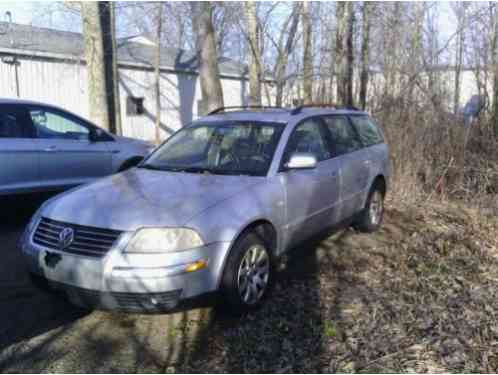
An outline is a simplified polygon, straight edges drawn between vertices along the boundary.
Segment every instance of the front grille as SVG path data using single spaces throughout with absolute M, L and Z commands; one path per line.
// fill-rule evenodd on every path
M 132 312 L 155 311 L 164 311 L 174 309 L 179 303 L 182 289 L 158 293 L 140 293 L 118 292 L 107 292 L 103 293 L 98 291 L 92 290 L 66 285 L 62 287 L 70 300 L 79 305 L 96 308 L 113 309 Z
M 120 235 L 120 231 L 92 227 L 66 223 L 42 217 L 40 221 L 33 237 L 33 242 L 38 245 L 46 247 L 50 249 L 58 249 L 65 252 L 73 254 L 95 257 L 103 257 L 109 251 Z M 74 238 L 71 244 L 64 249 L 60 249 L 59 242 L 59 235 L 64 228 L 71 228 L 74 232 Z
M 119 293 L 115 292 L 111 293 L 117 304 L 120 308 L 130 310 L 144 310 L 167 309 L 173 309 L 178 303 L 181 292 L 181 290 L 174 290 L 169 292 L 140 294 L 136 293 Z

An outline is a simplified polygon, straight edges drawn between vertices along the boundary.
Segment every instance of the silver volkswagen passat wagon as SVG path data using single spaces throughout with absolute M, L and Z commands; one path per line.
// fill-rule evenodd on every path
M 366 113 L 352 109 L 299 107 L 293 109 L 219 110 L 184 127 L 161 145 L 137 167 L 61 194 L 46 202 L 33 217 L 22 238 L 22 250 L 31 273 L 64 292 L 74 303 L 90 307 L 131 311 L 163 311 L 175 308 L 181 302 L 218 290 L 232 311 L 242 311 L 259 306 L 268 292 L 274 275 L 273 260 L 302 241 L 330 227 L 351 222 L 359 231 L 375 231 L 382 223 L 384 198 L 390 175 L 388 150 L 381 131 Z

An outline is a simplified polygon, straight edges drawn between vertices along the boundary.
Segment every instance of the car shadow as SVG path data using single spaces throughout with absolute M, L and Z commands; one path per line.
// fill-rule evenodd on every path
M 39 289 L 32 282 L 26 270 L 18 248 L 18 242 L 24 228 L 31 216 L 42 203 L 53 194 L 41 194 L 37 195 L 5 197 L 0 198 L 0 240 L 3 246 L 2 262 L 0 262 L 0 330 L 0 352 L 13 344 L 48 332 L 72 322 L 85 315 L 84 311 L 75 308 L 58 296 Z M 13 352 L 0 360 L 0 370 L 9 364 L 9 358 L 21 359 Z

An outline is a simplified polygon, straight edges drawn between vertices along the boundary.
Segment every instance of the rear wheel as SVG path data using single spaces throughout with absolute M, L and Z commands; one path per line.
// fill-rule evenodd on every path
M 227 304 L 227 311 L 238 314 L 258 308 L 261 305 L 268 293 L 272 282 L 272 271 L 271 256 L 267 246 L 258 234 L 250 231 L 237 241 L 229 255 L 222 279 L 221 290 Z
M 362 232 L 373 232 L 377 230 L 381 225 L 383 220 L 384 210 L 384 193 L 379 184 L 375 184 L 372 188 L 367 199 L 365 207 L 359 215 L 355 222 L 354 227 L 358 230 Z

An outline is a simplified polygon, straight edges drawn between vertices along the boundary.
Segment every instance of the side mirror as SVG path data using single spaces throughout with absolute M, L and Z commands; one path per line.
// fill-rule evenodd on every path
M 317 163 L 317 159 L 315 155 L 311 153 L 295 153 L 291 155 L 291 156 L 288 162 L 285 164 L 285 168 L 289 170 L 296 169 L 312 169 L 316 167 Z

